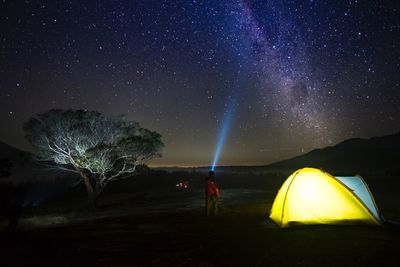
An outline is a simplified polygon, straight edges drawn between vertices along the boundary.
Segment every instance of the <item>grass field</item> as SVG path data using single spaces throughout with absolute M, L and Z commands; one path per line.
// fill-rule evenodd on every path
M 259 185 L 256 189 L 225 188 L 220 216 L 214 217 L 204 217 L 202 205 L 202 192 L 200 188 L 189 192 L 166 190 L 161 193 L 146 195 L 139 192 L 132 194 L 108 191 L 101 198 L 101 207 L 98 211 L 88 213 L 85 209 L 85 194 L 70 198 L 50 201 L 45 205 L 24 212 L 20 227 L 14 237 L 9 237 L 4 229 L 0 231 L 0 266 L 400 266 L 400 227 L 393 223 L 387 223 L 380 227 L 359 225 L 345 226 L 308 226 L 280 229 L 267 218 L 277 189 L 262 191 Z M 395 222 L 400 220 L 399 199 L 396 188 L 397 179 L 384 183 L 372 180 L 371 186 L 381 211 L 389 221 Z
M 46 228 L 37 228 L 18 232 L 15 238 L 9 241 L 4 234 L 1 246 L 1 266 L 76 266 L 285 266 L 398 266 L 400 262 L 399 248 L 400 228 L 388 225 L 380 227 L 364 226 L 312 226 L 287 229 L 279 229 L 271 222 L 266 219 L 265 211 L 269 209 L 269 204 L 248 204 L 244 206 L 233 206 L 223 209 L 219 217 L 205 217 L 200 209 L 186 212 L 142 215 L 138 216 L 128 216 L 88 220 L 70 225 Z

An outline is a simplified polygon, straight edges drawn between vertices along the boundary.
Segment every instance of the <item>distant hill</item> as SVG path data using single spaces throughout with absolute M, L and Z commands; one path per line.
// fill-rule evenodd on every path
M 67 173 L 60 171 L 52 171 L 37 162 L 29 152 L 23 151 L 6 144 L 0 142 L 0 159 L 7 159 L 11 164 L 10 176 L 0 178 L 0 194 L 15 194 L 15 192 L 23 193 L 23 202 L 22 204 L 24 207 L 35 206 L 45 201 L 61 195 L 77 182 L 75 177 L 69 173 Z
M 0 183 L 7 183 L 9 182 L 16 185 L 20 184 L 36 182 L 41 181 L 51 181 L 57 178 L 64 177 L 69 174 L 64 172 L 48 168 L 36 161 L 34 157 L 31 153 L 21 150 L 4 143 L 0 143 L 0 159 L 4 159 L 8 160 L 11 164 L 10 176 L 0 178 Z
M 373 137 L 369 139 L 355 138 L 349 139 L 333 146 L 313 150 L 305 154 L 267 165 L 259 166 L 229 166 L 217 167 L 217 172 L 254 173 L 266 172 L 271 173 L 277 172 L 290 173 L 298 169 L 305 167 L 313 167 L 322 169 L 337 174 L 371 173 L 382 174 L 396 174 L 400 173 L 400 132 L 395 134 L 385 136 Z M 210 167 L 204 166 L 205 167 L 184 168 L 174 167 L 158 168 L 169 172 L 178 171 L 191 172 L 193 171 L 207 173 Z
M 7 144 L 0 142 L 0 158 L 3 158 L 14 159 L 18 158 L 23 155 L 29 155 L 29 153 L 18 149 L 11 146 Z
M 295 170 L 305 167 L 313 167 L 322 169 L 337 174 L 371 173 L 384 174 L 396 174 L 400 173 L 400 132 L 395 134 L 369 138 L 370 139 L 355 138 L 349 139 L 333 146 L 313 150 L 307 153 L 293 158 L 262 166 L 234 166 L 218 167 L 216 172 L 282 172 L 289 173 Z M 13 176 L 8 178 L 16 181 L 26 179 L 33 176 L 55 176 L 52 174 L 44 173 L 42 170 L 38 172 L 38 166 L 31 160 L 31 156 L 28 152 L 22 151 L 0 142 L 0 159 L 7 158 L 12 162 L 14 167 Z M 174 172 L 180 171 L 187 172 L 208 172 L 209 167 L 182 168 L 177 167 L 171 168 L 154 168 Z
M 363 173 L 367 172 L 382 173 L 400 172 L 400 132 L 392 135 L 374 137 L 367 139 L 355 138 L 346 140 L 334 146 L 313 150 L 303 155 L 271 164 L 264 167 L 267 170 L 274 170 L 278 171 L 285 170 L 294 170 L 305 167 L 310 167 L 321 168 L 328 171 L 333 171 L 336 173 Z
M 22 183 L 34 175 L 38 167 L 34 167 L 35 163 L 33 162 L 31 154 L 13 147 L 7 144 L 0 142 L 0 159 L 8 160 L 11 164 L 11 171 L 10 169 L 11 175 L 8 177 L 4 177 L 0 178 L 0 182 L 10 182 L 18 184 Z

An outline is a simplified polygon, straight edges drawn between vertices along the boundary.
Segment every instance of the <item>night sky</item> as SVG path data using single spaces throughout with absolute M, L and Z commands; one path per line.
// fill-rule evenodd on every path
M 394 133 L 400 131 L 400 1 L 238 1 L 232 0 L 198 1 L 111 1 L 34 1 L 2 0 L 0 4 L 0 117 L 1 121 L 0 140 L 23 149 L 29 149 L 23 138 L 22 123 L 36 113 L 53 108 L 67 108 L 97 110 L 108 115 L 125 114 L 128 119 L 139 121 L 143 126 L 161 133 L 165 144 L 163 158 L 152 161 L 152 165 L 172 165 L 187 166 L 211 164 L 219 135 L 227 116 L 231 121 L 225 144 L 222 149 L 220 164 L 265 164 L 304 153 L 312 149 L 332 145 L 351 137 L 367 137 Z

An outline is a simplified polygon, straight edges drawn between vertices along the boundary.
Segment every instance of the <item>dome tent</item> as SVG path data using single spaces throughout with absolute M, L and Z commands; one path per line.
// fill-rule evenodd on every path
M 301 224 L 341 224 L 357 222 L 378 225 L 382 223 L 378 210 L 372 195 L 363 179 L 359 176 L 349 176 L 335 177 L 327 173 L 317 169 L 311 168 L 303 168 L 292 173 L 283 184 L 278 193 L 275 199 L 270 212 L 270 218 L 281 227 L 286 227 Z

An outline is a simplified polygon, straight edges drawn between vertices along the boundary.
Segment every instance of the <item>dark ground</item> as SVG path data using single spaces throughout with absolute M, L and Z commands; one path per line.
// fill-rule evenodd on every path
M 95 220 L 68 226 L 20 231 L 11 242 L 3 238 L 1 249 L 1 266 L 145 266 L 353 266 L 399 266 L 400 262 L 399 247 L 400 229 L 393 226 L 374 227 L 370 226 L 319 226 L 278 229 L 266 220 L 264 211 L 269 208 L 265 205 L 249 205 L 245 207 L 231 207 L 218 217 L 204 217 L 200 210 L 173 214 L 132 216 Z
M 226 196 L 220 217 L 204 217 L 202 207 L 192 200 L 202 195 L 196 190 L 191 194 L 174 191 L 170 191 L 152 198 L 153 202 L 139 193 L 135 196 L 127 195 L 110 191 L 105 193 L 102 206 L 99 211 L 89 214 L 83 208 L 84 198 L 69 199 L 67 205 L 64 198 L 53 202 L 47 208 L 26 212 L 19 229 L 14 237 L 8 236 L 4 228 L 0 232 L 0 266 L 400 266 L 400 227 L 395 224 L 386 224 L 380 227 L 359 225 L 347 226 L 313 226 L 279 229 L 267 218 L 277 188 L 271 185 L 272 190 L 267 190 L 254 198 L 244 197 L 246 191 L 229 188 L 225 188 L 223 192 Z M 398 178 L 382 182 L 372 179 L 370 185 L 382 213 L 391 221 L 398 221 L 400 217 L 398 186 Z M 161 209 L 148 209 L 161 203 L 181 199 L 187 199 L 180 204 L 188 204 L 188 209 L 177 209 L 176 205 L 165 206 Z M 32 224 L 34 218 L 38 221 L 45 221 L 45 214 L 55 223 Z M 74 209 L 77 210 L 74 217 L 64 215 Z M 117 212 L 115 207 L 121 207 L 126 212 Z M 142 209 L 136 207 L 144 203 L 149 204 Z M 236 198 L 240 199 L 239 203 L 231 200 Z

